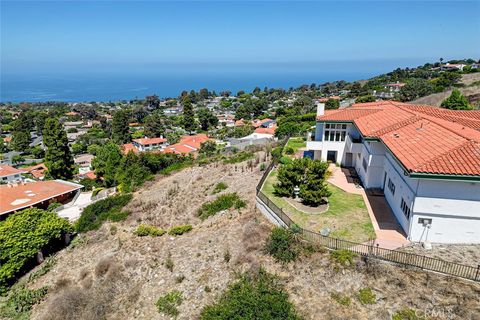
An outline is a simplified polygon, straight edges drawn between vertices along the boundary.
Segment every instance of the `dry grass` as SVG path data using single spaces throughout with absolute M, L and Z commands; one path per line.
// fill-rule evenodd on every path
M 221 164 L 186 170 L 169 177 L 160 178 L 136 194 L 130 209 L 134 211 L 127 221 L 117 224 L 117 234 L 109 234 L 109 222 L 99 230 L 87 234 L 88 240 L 80 246 L 59 253 L 57 262 L 50 272 L 36 279 L 30 286 L 34 288 L 46 285 L 57 288 L 47 295 L 46 300 L 34 307 L 31 319 L 169 319 L 156 311 L 155 303 L 159 297 L 174 290 L 181 291 L 184 301 L 178 308 L 180 313 L 178 319 L 196 319 L 204 306 L 213 302 L 235 277 L 238 272 L 259 269 L 262 265 L 268 272 L 277 274 L 284 284 L 298 310 L 308 319 L 346 319 L 387 319 L 395 311 L 406 307 L 421 310 L 434 307 L 440 310 L 451 310 L 456 319 L 473 319 L 478 306 L 480 285 L 415 270 L 407 270 L 384 264 L 362 262 L 356 258 L 354 267 L 346 269 L 334 268 L 327 252 L 313 252 L 288 265 L 277 264 L 262 249 L 272 227 L 254 207 L 255 185 L 262 173 L 257 169 L 239 168 L 241 164 L 226 166 Z M 201 203 L 212 199 L 210 192 L 217 181 L 225 181 L 233 192 L 237 192 L 248 202 L 245 209 L 211 217 L 202 222 L 194 215 Z M 131 233 L 140 222 L 148 219 L 153 224 L 164 229 L 177 224 L 193 224 L 194 230 L 180 237 L 139 238 Z M 359 289 L 368 287 L 375 291 L 378 301 L 375 305 L 363 306 L 354 296 Z M 337 292 L 352 298 L 351 306 L 346 307 L 333 303 L 330 292 Z M 169 200 L 166 196 L 174 180 L 178 181 L 179 193 Z M 174 264 L 173 272 L 162 266 L 168 251 Z M 138 204 L 153 203 L 158 205 L 145 213 Z M 224 261 L 226 249 L 229 254 L 229 262 Z

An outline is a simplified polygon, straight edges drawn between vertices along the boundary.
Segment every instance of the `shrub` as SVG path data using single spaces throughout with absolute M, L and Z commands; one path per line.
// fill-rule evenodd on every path
M 197 215 L 203 220 L 221 211 L 229 209 L 233 207 L 236 209 L 244 208 L 246 204 L 243 200 L 242 201 L 236 193 L 229 193 L 220 196 L 213 201 L 207 202 L 202 205 L 197 212 Z
M 246 151 L 242 151 L 229 158 L 225 160 L 224 161 L 225 164 L 232 164 L 241 162 L 245 161 L 254 157 L 254 153 L 252 152 Z
M 261 163 L 259 168 L 261 172 L 262 171 L 265 171 L 266 167 L 265 163 Z
M 282 154 L 283 148 L 281 147 L 277 147 L 273 149 L 272 148 L 271 154 L 273 159 L 278 161 L 282 156 Z
M 227 184 L 223 182 L 219 182 L 215 187 L 212 193 L 213 194 L 219 193 L 220 192 L 228 188 L 228 185 Z
M 227 249 L 224 253 L 224 260 L 227 264 L 230 261 L 231 257 L 230 251 Z
M 289 155 L 293 155 L 294 153 L 294 149 L 292 147 L 289 147 L 285 148 L 285 154 Z
M 41 209 L 31 208 L 10 215 L 4 221 L 0 221 L 0 293 L 4 292 L 29 261 L 34 258 L 37 252 L 61 239 L 63 235 L 72 231 L 71 225 L 64 219 L 58 217 L 55 213 Z
M 201 320 L 218 320 L 241 319 L 263 319 L 268 320 L 281 319 L 298 320 L 302 319 L 295 310 L 294 306 L 289 300 L 288 294 L 279 283 L 277 278 L 267 273 L 262 269 L 256 274 L 252 275 L 242 274 L 239 280 L 229 286 L 226 292 L 221 296 L 219 301 L 215 304 L 206 306 L 202 311 L 200 317 Z
M 392 315 L 392 320 L 428 320 L 425 317 L 417 315 L 417 312 L 414 310 L 409 308 L 405 308 L 396 312 Z
M 282 156 L 279 160 L 280 163 L 284 165 L 292 163 L 293 160 L 291 158 L 284 156 Z
M 161 236 L 167 231 L 165 231 L 154 226 L 141 224 L 143 225 L 139 225 L 135 231 L 134 232 L 135 235 L 140 236 Z
M 278 261 L 282 262 L 287 263 L 296 259 L 298 254 L 298 253 L 294 245 L 295 240 L 292 231 L 284 229 L 279 227 L 275 227 L 272 231 L 267 241 L 266 246 L 266 251 L 271 255 Z
M 124 220 L 130 213 L 122 210 L 122 209 L 132 198 L 132 194 L 125 194 L 123 195 L 117 195 L 100 200 L 86 207 L 83 211 L 78 221 L 76 222 L 75 227 L 76 231 L 80 232 L 84 232 L 98 229 L 104 221 L 109 220 L 116 222 Z
M 173 261 L 171 257 L 171 253 L 169 251 L 168 254 L 165 260 L 164 264 L 167 269 L 171 272 L 173 272 L 173 269 L 174 265 Z
M 331 293 L 330 295 L 332 299 L 338 303 L 339 304 L 345 306 L 349 306 L 351 303 L 351 299 L 347 296 L 343 295 L 339 293 Z
M 345 249 L 340 249 L 342 250 L 337 250 L 330 252 L 330 254 L 332 258 L 333 259 L 340 264 L 344 266 L 349 266 L 353 265 L 353 259 L 356 255 L 356 254 L 350 251 Z
M 43 287 L 36 289 L 31 290 L 26 288 L 22 286 L 11 291 L 7 301 L 4 305 L 0 310 L 0 315 L 3 319 L 3 317 L 15 319 L 28 319 L 31 308 L 36 304 L 42 300 L 48 291 L 48 287 Z
M 363 305 L 370 304 L 375 304 L 376 302 L 376 296 L 372 289 L 368 288 L 364 288 L 359 290 L 357 296 L 359 300 Z
M 156 303 L 157 308 L 159 312 L 167 315 L 175 317 L 179 315 L 179 312 L 177 308 L 182 302 L 183 298 L 182 299 L 182 294 L 180 291 L 174 290 L 159 298 Z
M 52 202 L 52 204 L 51 202 L 47 208 L 48 211 L 53 211 L 58 208 L 62 206 L 62 204 L 58 202 Z
M 181 235 L 188 232 L 192 230 L 194 228 L 190 225 L 179 225 L 181 226 L 176 226 L 171 228 L 168 232 L 169 235 Z

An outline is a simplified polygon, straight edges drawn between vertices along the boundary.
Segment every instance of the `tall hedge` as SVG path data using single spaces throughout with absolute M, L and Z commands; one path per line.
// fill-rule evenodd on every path
M 58 217 L 56 213 L 35 208 L 31 208 L 12 214 L 5 220 L 0 222 L 0 293 L 5 291 L 22 269 L 27 262 L 35 257 L 36 253 L 51 243 L 56 240 L 60 240 L 63 234 L 72 231 L 72 227 L 67 220 Z

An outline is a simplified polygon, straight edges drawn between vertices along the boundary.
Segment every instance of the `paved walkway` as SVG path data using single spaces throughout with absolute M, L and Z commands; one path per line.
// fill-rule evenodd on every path
M 388 249 L 395 249 L 409 244 L 405 234 L 395 218 L 394 214 L 386 201 L 384 196 L 378 195 L 368 195 L 366 191 L 362 187 L 355 185 L 354 180 L 355 180 L 350 174 L 349 170 L 345 168 L 341 168 L 331 164 L 330 169 L 332 175 L 327 181 L 347 192 L 362 195 L 376 234 L 375 244 L 378 244 L 380 247 Z
M 89 191 L 91 192 L 82 192 L 77 198 L 74 203 L 69 203 L 65 205 L 64 209 L 63 209 L 57 212 L 60 217 L 67 218 L 72 222 L 76 220 L 80 217 L 82 210 L 87 206 L 92 203 L 91 197 L 93 192 Z

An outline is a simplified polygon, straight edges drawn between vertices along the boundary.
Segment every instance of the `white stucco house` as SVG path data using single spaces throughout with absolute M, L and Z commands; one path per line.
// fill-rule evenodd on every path
M 349 108 L 324 111 L 324 104 L 317 104 L 317 121 L 314 141 L 307 141 L 307 149 L 313 151 L 314 159 L 327 160 L 348 167 L 354 167 L 366 189 L 381 189 L 396 218 L 410 241 L 416 242 L 451 243 L 480 243 L 480 111 L 455 111 L 429 106 L 421 106 L 389 101 L 380 101 L 371 103 L 355 104 Z
M 17 169 L 8 165 L 0 165 L 0 183 L 2 184 L 22 181 L 22 174 L 26 173 L 26 171 Z
M 161 150 L 165 149 L 168 145 L 167 139 L 166 139 L 162 137 L 157 137 L 159 138 L 149 138 L 133 139 L 132 142 L 133 146 L 139 151 L 144 152 L 142 151 L 147 151 L 160 149 Z

